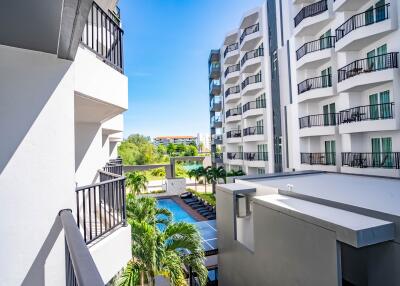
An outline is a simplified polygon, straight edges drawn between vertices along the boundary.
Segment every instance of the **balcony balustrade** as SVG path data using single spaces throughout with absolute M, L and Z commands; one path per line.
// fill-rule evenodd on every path
M 314 89 L 330 87 L 332 86 L 332 75 L 330 74 L 326 75 L 307 79 L 303 81 L 298 84 L 298 94 L 300 94 L 308 91 Z
M 301 46 L 296 52 L 296 59 L 298 60 L 307 54 L 335 47 L 335 43 L 336 39 L 335 36 L 327 36 L 329 37 L 320 38 L 320 39 L 308 42 Z
M 228 131 L 226 136 L 228 137 L 226 138 L 240 138 L 242 134 L 241 129 L 236 129 Z
M 231 116 L 241 115 L 242 113 L 242 109 L 239 107 L 235 108 L 234 108 L 227 110 L 226 114 L 226 118 L 230 117 Z
M 238 85 L 236 86 L 235 86 L 228 88 L 225 92 L 225 97 L 227 97 L 232 94 L 235 94 L 240 93 L 240 86 Z
M 339 117 L 337 113 L 328 113 L 324 114 L 320 114 L 310 115 L 299 118 L 299 125 L 300 129 L 304 128 L 308 128 L 318 126 L 332 126 L 337 125 L 338 121 L 339 123 L 338 117 Z
M 323 153 L 301 153 L 301 164 L 316 165 L 336 165 L 336 153 L 334 152 L 325 152 Z
M 302 8 L 295 17 L 294 20 L 294 24 L 296 28 L 305 18 L 306 18 L 314 16 L 323 13 L 323 12 L 328 10 L 327 0 L 323 0 L 309 5 Z
M 390 3 L 377 7 L 373 9 L 368 9 L 367 11 L 354 15 L 341 25 L 335 30 L 336 37 L 336 41 L 338 41 L 353 31 L 362 27 L 363 27 L 386 20 L 389 16 L 389 9 Z
M 367 73 L 389 69 L 398 68 L 398 51 L 389 53 L 357 60 L 343 67 L 338 70 L 338 81 L 341 82 L 352 77 L 365 73 Z
M 255 126 L 253 127 L 248 127 L 244 129 L 243 130 L 243 136 L 260 135 L 264 134 L 264 127 L 262 126 Z
M 255 24 L 244 29 L 244 30 L 241 35 L 240 39 L 240 43 L 241 45 L 246 36 L 250 35 L 251 34 L 255 33 L 259 31 L 259 23 L 258 23 L 256 24 Z
M 226 78 L 228 74 L 238 71 L 240 71 L 240 64 L 237 64 L 227 67 L 224 74 L 225 78 Z
M 251 101 L 244 104 L 242 108 L 243 112 L 244 113 L 250 110 L 254 109 L 258 109 L 265 108 L 266 106 L 266 101 L 264 100 L 257 100 L 255 101 Z
M 238 50 L 239 47 L 238 43 L 234 43 L 234 44 L 229 45 L 225 48 L 224 55 L 224 59 L 227 55 L 227 54 L 235 50 Z
M 245 53 L 241 60 L 241 64 L 242 66 L 246 63 L 245 62 L 251 59 L 256 58 L 262 56 L 264 56 L 264 52 L 263 45 L 262 43 L 259 48 L 256 49 Z
M 243 152 L 227 152 L 227 158 L 230 160 L 243 160 Z
M 346 152 L 342 152 L 341 157 L 342 155 L 342 166 L 345 166 L 357 168 L 377 168 L 396 169 L 400 169 L 400 152 L 378 152 L 364 153 Z
M 268 161 L 268 152 L 245 152 L 244 155 L 244 160 L 249 161 Z
M 251 76 L 247 77 L 241 84 L 241 88 L 242 90 L 247 86 L 251 84 L 257 83 L 262 81 L 262 75 L 261 70 L 258 74 Z
M 377 104 L 371 105 L 359 106 L 344 110 L 339 112 L 339 124 L 351 123 L 356 122 L 374 120 L 392 119 L 394 114 L 394 103 L 392 102 L 390 103 Z

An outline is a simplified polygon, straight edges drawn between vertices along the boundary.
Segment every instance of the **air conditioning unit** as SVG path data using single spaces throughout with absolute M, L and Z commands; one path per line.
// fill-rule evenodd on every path
M 250 201 L 248 196 L 243 195 L 239 194 L 240 195 L 236 195 L 236 213 L 237 217 L 242 218 L 247 217 L 251 215 L 250 205 Z

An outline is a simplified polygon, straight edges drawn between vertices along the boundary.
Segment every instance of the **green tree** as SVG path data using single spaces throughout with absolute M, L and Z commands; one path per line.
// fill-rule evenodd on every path
M 118 154 L 123 160 L 125 164 L 130 165 L 141 165 L 146 164 L 153 163 L 157 160 L 157 156 L 156 151 L 154 145 L 150 142 L 150 138 L 139 134 L 133 134 L 128 137 L 128 139 L 124 140 L 121 144 L 118 149 Z
M 139 172 L 133 171 L 135 172 L 131 172 L 127 173 L 126 178 L 126 186 L 130 188 L 131 192 L 135 193 L 133 194 L 138 194 L 145 190 L 147 186 L 145 185 L 149 182 L 148 181 L 147 177 L 143 174 Z
M 233 170 L 229 171 L 226 175 L 228 177 L 238 176 L 242 176 L 246 175 L 244 171 L 242 170 Z
M 202 177 L 203 177 L 203 179 L 205 187 L 205 193 L 206 193 L 207 177 L 207 173 L 206 169 L 202 166 L 200 166 L 200 167 L 196 169 L 196 172 L 199 178 Z
M 207 270 L 204 264 L 204 251 L 199 233 L 194 225 L 183 222 L 174 223 L 171 219 L 171 214 L 168 210 L 158 209 L 154 198 L 137 198 L 129 193 L 127 200 L 127 214 L 128 222 L 131 226 L 132 234 L 132 259 L 125 269 L 123 274 L 116 284 L 120 286 L 130 286 L 139 284 L 144 285 L 146 280 L 148 285 L 152 286 L 155 284 L 154 280 L 156 275 L 161 275 L 169 279 L 171 285 L 186 285 L 183 269 L 183 265 L 190 266 L 197 275 L 201 285 L 205 285 L 207 280 Z M 165 219 L 160 222 L 160 217 Z
M 167 152 L 170 157 L 174 156 L 176 151 L 176 145 L 172 143 L 169 143 L 167 146 Z
M 176 144 L 176 149 L 175 147 L 177 154 L 178 152 L 181 157 L 186 151 L 187 149 L 187 146 L 181 143 L 180 144 Z
M 196 156 L 198 155 L 198 151 L 196 147 L 192 145 L 188 145 L 187 147 L 186 145 L 186 149 L 184 155 L 185 156 Z
M 224 183 L 226 183 L 226 173 L 225 169 L 221 166 L 217 168 L 208 166 L 205 170 L 207 174 L 207 181 L 212 184 L 212 190 L 214 195 L 215 193 L 215 189 L 216 185 L 219 181 L 219 179 L 223 179 Z

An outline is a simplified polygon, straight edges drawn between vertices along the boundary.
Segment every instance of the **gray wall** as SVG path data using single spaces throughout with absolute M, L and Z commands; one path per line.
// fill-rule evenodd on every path
M 291 286 L 295 285 L 314 286 L 322 286 L 339 285 L 337 271 L 337 244 L 334 232 L 316 226 L 265 207 L 254 204 L 253 212 L 254 216 L 254 223 L 255 251 L 251 252 L 238 242 L 234 240 L 233 203 L 233 196 L 229 193 L 217 190 L 217 209 L 218 215 L 217 219 L 219 252 L 219 281 L 222 286 L 264 285 Z

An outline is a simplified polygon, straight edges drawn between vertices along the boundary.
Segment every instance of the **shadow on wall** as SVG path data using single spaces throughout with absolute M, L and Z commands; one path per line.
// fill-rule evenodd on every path
M 40 285 L 45 285 L 45 269 L 46 261 L 51 251 L 59 236 L 62 229 L 61 221 L 58 215 L 57 216 L 42 246 L 39 251 L 21 285 L 23 286 Z
M 1 59 L 0 68 L 0 131 L 7 139 L 2 142 L 0 156 L 0 174 L 1 174 L 39 116 L 41 112 L 71 66 L 71 62 L 58 59 L 53 55 L 42 53 L 23 50 L 18 50 L 5 46 L 0 46 Z M 40 140 L 51 140 L 50 135 L 43 132 L 44 137 Z

